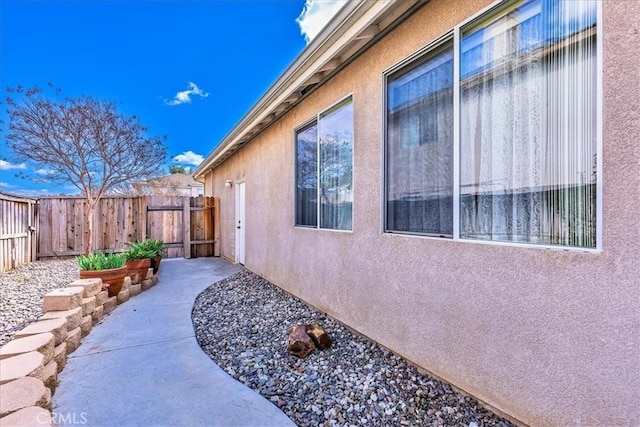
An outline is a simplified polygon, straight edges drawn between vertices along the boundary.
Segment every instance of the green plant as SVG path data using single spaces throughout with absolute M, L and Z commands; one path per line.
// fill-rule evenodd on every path
M 124 266 L 127 258 L 126 254 L 115 254 L 91 253 L 93 254 L 78 256 L 76 259 L 77 263 L 81 270 L 105 270 L 109 269 L 120 268 Z
M 154 252 L 154 256 L 163 256 L 164 252 L 164 245 L 163 241 L 159 240 L 152 239 L 148 239 L 143 242 L 149 250 L 150 250 Z
M 125 253 L 128 260 L 135 260 L 151 258 L 155 256 L 155 252 L 147 247 L 144 242 L 134 242 L 132 243 L 127 243 L 127 246 L 129 246 L 129 250 Z
M 126 243 L 130 248 L 127 254 L 127 259 L 131 260 L 148 258 L 152 258 L 156 256 L 162 256 L 164 251 L 164 244 L 162 241 L 153 239 L 147 239 L 141 242 Z

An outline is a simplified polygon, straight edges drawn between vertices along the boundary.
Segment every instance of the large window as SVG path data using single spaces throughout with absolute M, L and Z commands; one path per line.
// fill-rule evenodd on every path
M 311 123 L 296 132 L 296 225 L 341 230 L 352 230 L 353 172 L 353 107 L 351 96 L 321 114 Z
M 515 242 L 587 248 L 597 248 L 598 122 L 597 91 L 597 2 L 586 0 L 525 0 L 511 3 L 480 17 L 469 24 L 455 29 L 457 45 L 450 41 L 440 44 L 410 64 L 391 72 L 387 77 L 386 201 L 386 231 L 436 235 L 464 239 Z

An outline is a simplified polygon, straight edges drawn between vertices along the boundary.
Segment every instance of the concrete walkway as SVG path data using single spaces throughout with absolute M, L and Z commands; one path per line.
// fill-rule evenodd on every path
M 196 341 L 191 319 L 191 312 L 196 296 L 209 285 L 236 272 L 241 269 L 219 258 L 162 260 L 160 278 L 156 285 L 120 306 L 93 329 L 76 352 L 72 353 L 59 377 L 60 382 L 53 399 L 53 417 L 59 425 L 85 424 L 91 426 L 283 426 L 295 425 L 280 410 L 258 394 L 231 378 L 202 351 Z

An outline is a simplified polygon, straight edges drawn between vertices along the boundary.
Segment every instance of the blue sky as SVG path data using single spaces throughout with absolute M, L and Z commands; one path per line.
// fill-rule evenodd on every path
M 51 81 L 68 96 L 89 95 L 118 102 L 122 113 L 138 116 L 151 135 L 167 135 L 168 165 L 178 164 L 193 167 L 212 150 L 297 56 L 344 3 L 340 1 L 316 0 L 275 0 L 134 1 L 114 0 L 110 1 L 0 0 L 0 96 L 4 101 L 7 86 L 45 86 Z M 44 165 L 31 165 L 13 157 L 5 145 L 7 116 L 2 105 L 0 117 L 5 123 L 0 134 L 0 191 L 25 195 L 77 193 L 72 187 L 35 182 L 15 177 L 16 172 L 41 170 Z

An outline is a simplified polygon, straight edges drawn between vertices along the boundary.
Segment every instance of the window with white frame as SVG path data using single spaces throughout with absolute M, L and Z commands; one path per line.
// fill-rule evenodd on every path
M 353 178 L 353 99 L 349 97 L 318 115 L 313 121 L 296 132 L 296 150 L 295 154 L 296 170 L 296 201 L 295 224 L 299 226 L 340 230 L 352 230 Z
M 600 178 L 598 172 L 598 87 L 597 2 L 588 0 L 522 0 L 503 5 L 454 30 L 452 35 L 411 62 L 391 71 L 386 77 L 385 208 L 385 231 L 468 239 L 586 248 L 597 248 L 597 197 Z

